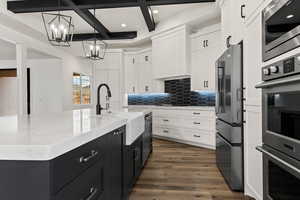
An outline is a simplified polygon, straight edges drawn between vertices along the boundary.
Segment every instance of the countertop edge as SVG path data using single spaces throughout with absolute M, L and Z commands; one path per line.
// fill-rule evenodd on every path
M 121 119 L 117 121 L 100 130 L 92 130 L 83 135 L 77 137 L 71 140 L 67 141 L 62 141 L 58 143 L 51 145 L 0 145 L 0 161 L 49 161 L 54 159 L 81 146 L 90 142 L 107 134 L 116 129 L 126 125 L 127 121 L 126 119 Z

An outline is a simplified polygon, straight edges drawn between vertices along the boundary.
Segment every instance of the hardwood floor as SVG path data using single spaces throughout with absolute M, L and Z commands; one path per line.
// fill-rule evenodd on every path
M 238 193 L 230 191 L 223 178 L 216 166 L 215 159 L 215 151 L 204 149 L 167 141 L 155 139 L 153 144 L 154 148 L 153 153 L 148 161 L 148 162 L 129 199 L 132 200 L 246 200 L 242 193 Z

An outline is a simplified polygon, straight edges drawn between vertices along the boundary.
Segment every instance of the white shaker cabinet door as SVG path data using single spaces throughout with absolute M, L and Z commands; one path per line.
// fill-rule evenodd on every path
M 97 69 L 96 72 L 95 78 L 95 82 L 97 86 L 103 83 L 107 84 L 110 88 L 112 95 L 111 99 L 110 100 L 111 108 L 114 109 L 119 109 L 121 106 L 122 101 L 121 99 L 121 95 L 120 76 L 120 70 L 111 70 Z M 107 93 L 106 88 L 103 87 L 101 90 L 101 94 L 100 99 L 102 107 L 105 107 Z
M 215 91 L 215 65 L 216 61 L 221 54 L 221 51 L 220 46 L 214 46 L 201 51 L 197 51 L 192 53 L 192 59 L 191 63 L 192 76 L 191 80 L 192 84 L 192 90 L 209 91 Z
M 137 67 L 135 63 L 135 56 L 131 55 L 125 55 L 124 61 L 125 65 L 125 90 L 127 94 L 136 93 L 137 91 L 137 78 L 138 74 L 137 71 Z
M 247 27 L 244 43 L 244 74 L 245 96 L 246 100 L 245 105 L 255 105 L 260 106 L 262 101 L 261 98 L 261 90 L 254 87 L 263 80 L 261 78 L 262 55 L 262 48 L 261 43 L 262 45 L 261 28 L 261 16 L 257 16 L 255 20 L 250 24 Z
M 251 16 L 257 12 L 259 7 L 263 4 L 261 3 L 264 3 L 265 0 L 244 0 L 245 2 L 246 8 L 245 6 L 246 15 L 247 19 L 251 18 Z
M 204 50 L 200 51 L 192 52 L 192 69 L 191 67 L 192 73 L 191 83 L 192 85 L 192 90 L 199 90 L 201 91 L 206 90 L 206 82 L 208 78 L 209 74 L 209 69 L 208 64 L 209 66 L 209 61 L 207 57 L 208 56 L 208 52 Z

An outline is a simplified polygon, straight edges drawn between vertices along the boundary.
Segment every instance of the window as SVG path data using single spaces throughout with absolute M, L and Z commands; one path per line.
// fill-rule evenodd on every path
M 73 73 L 73 104 L 78 105 L 82 105 L 80 104 L 86 105 L 91 104 L 91 81 L 89 76 L 77 73 Z

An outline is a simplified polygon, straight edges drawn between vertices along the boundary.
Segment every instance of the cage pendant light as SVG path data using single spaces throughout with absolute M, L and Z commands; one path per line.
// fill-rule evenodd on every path
M 102 40 L 97 39 L 96 31 L 94 27 L 94 37 L 90 39 L 86 40 L 85 39 L 82 43 L 84 53 L 84 57 L 85 57 L 92 60 L 100 60 L 104 59 L 107 47 L 107 44 Z M 95 8 L 94 10 L 94 15 L 96 18 Z
M 59 10 L 57 14 L 49 13 L 42 13 L 42 17 L 48 40 L 49 41 L 51 45 L 56 46 L 66 47 L 70 47 L 73 38 L 74 30 L 74 26 L 72 23 L 72 17 L 70 16 L 64 15 L 60 13 L 60 11 Z M 60 0 L 58 0 L 58 6 L 60 9 Z

